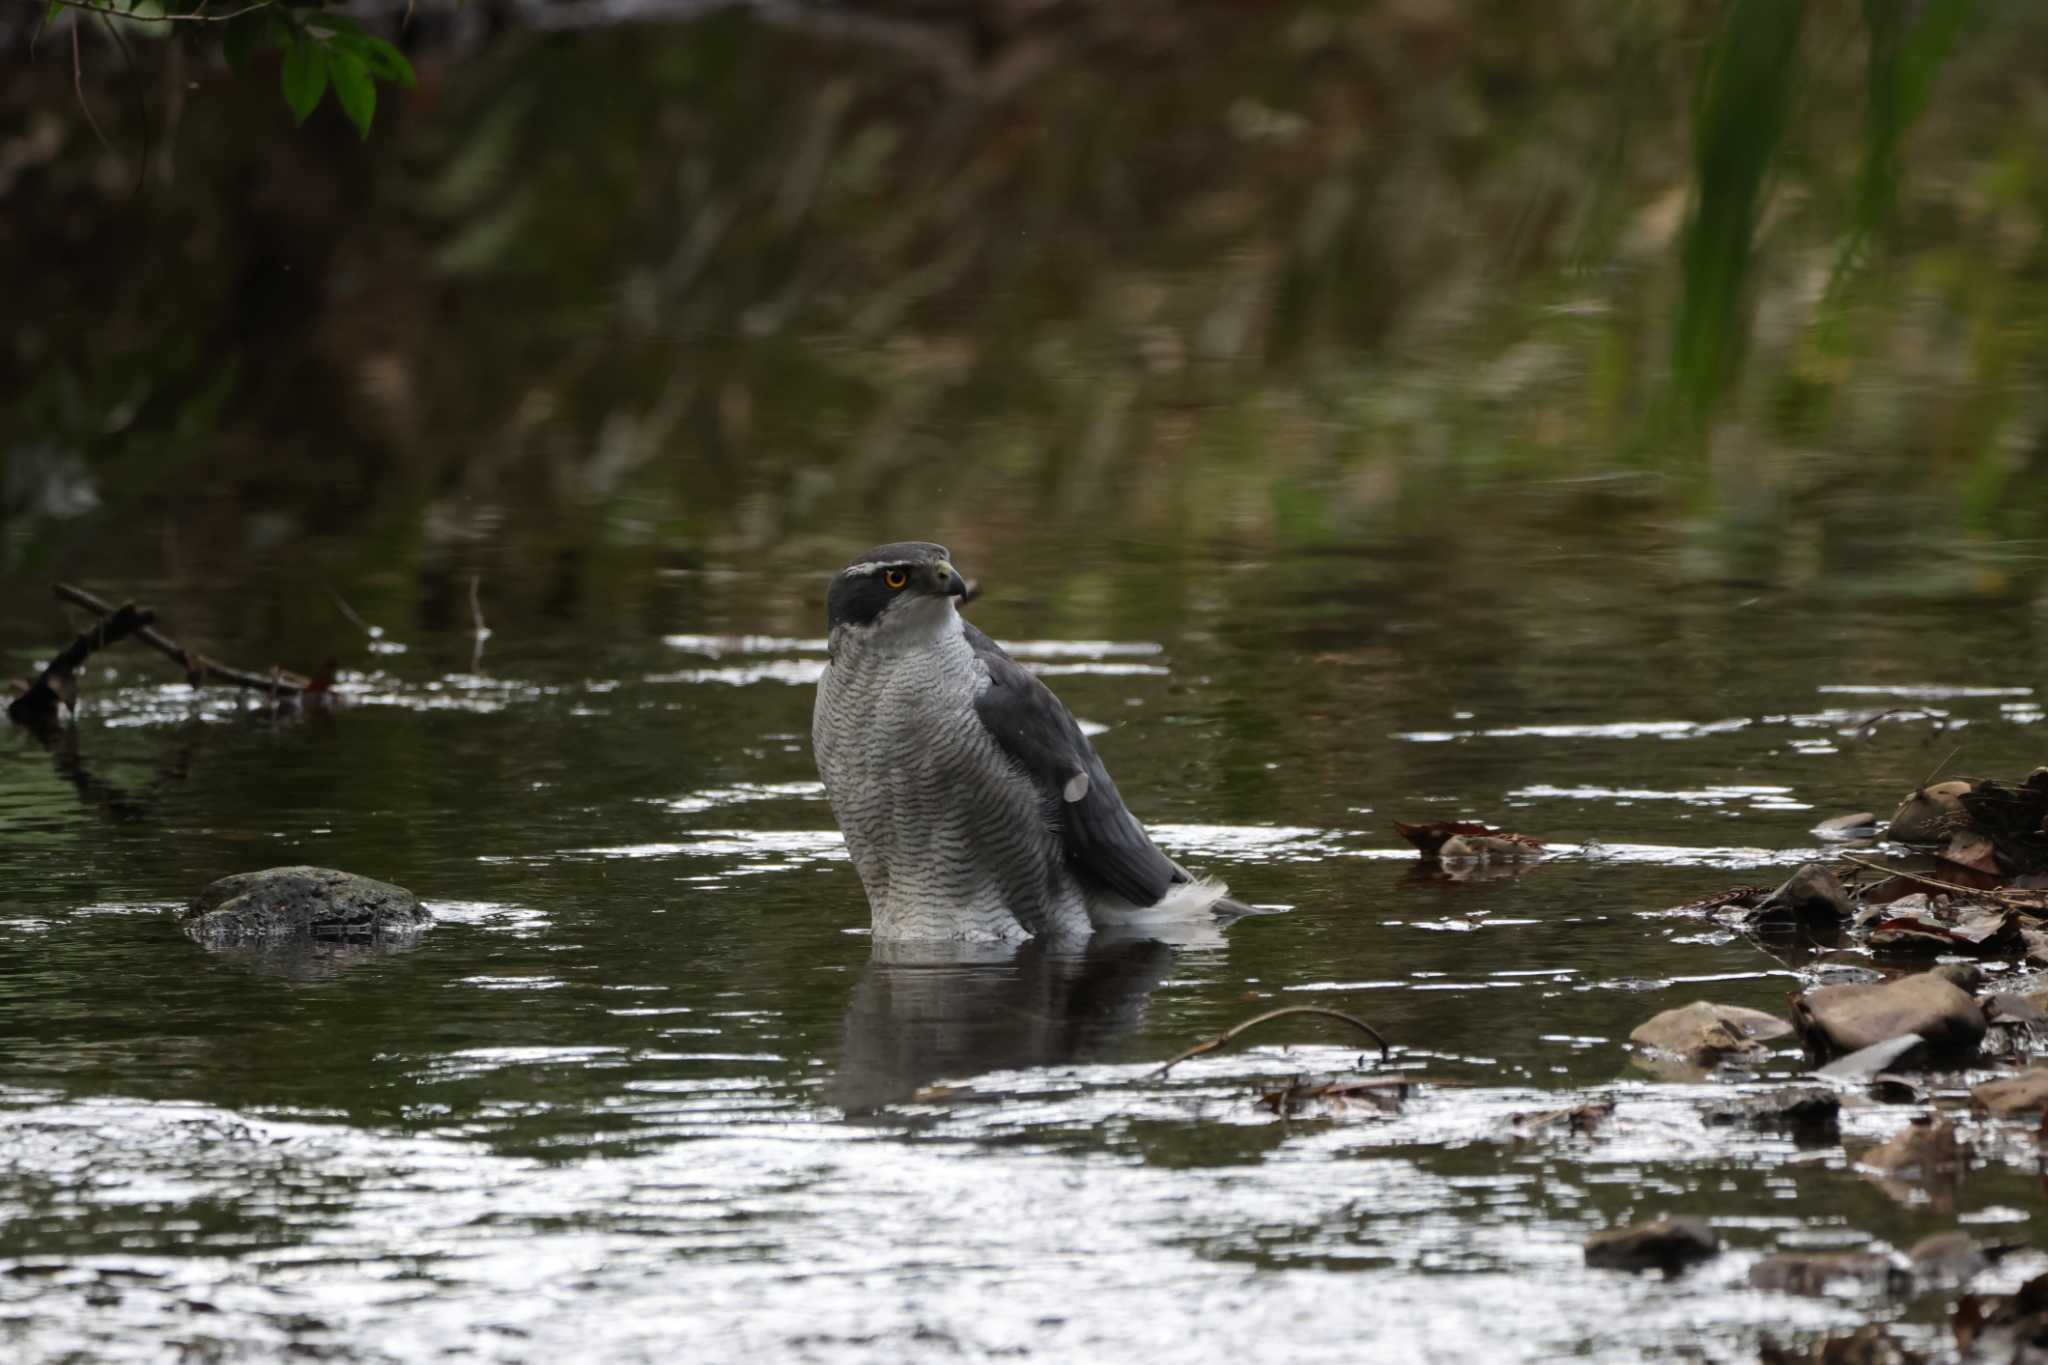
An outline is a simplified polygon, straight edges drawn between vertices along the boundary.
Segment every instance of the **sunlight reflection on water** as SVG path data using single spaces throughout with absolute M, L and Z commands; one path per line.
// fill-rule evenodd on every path
M 1804 1074 L 1790 1045 L 1703 1085 L 1651 1081 L 1626 1047 L 1630 1029 L 1657 1010 L 1703 997 L 1773 1009 L 1823 968 L 1666 908 L 1818 858 L 1811 811 L 1844 787 L 1843 767 L 1882 754 L 1909 784 L 1942 757 L 1921 750 L 1947 728 L 2018 736 L 2040 716 L 2029 689 L 1884 689 L 1943 709 L 1797 708 L 1811 677 L 1734 701 L 1584 679 L 1586 691 L 1406 698 L 1333 669 L 1222 670 L 1199 637 L 1160 630 L 1162 642 L 1030 639 L 1016 646 L 1081 706 L 1122 720 L 1105 753 L 1172 856 L 1271 908 L 1200 952 L 1127 941 L 977 954 L 877 942 L 808 756 L 809 697 L 824 641 L 773 634 L 651 634 L 609 677 L 578 677 L 584 659 L 409 675 L 399 665 L 344 676 L 335 715 L 273 724 L 255 701 L 149 682 L 96 690 L 79 744 L 147 746 L 207 721 L 196 778 L 159 775 L 145 746 L 100 769 L 158 792 L 138 849 L 168 851 L 173 870 L 0 913 L 38 1019 L 8 1046 L 26 1085 L 0 1092 L 0 1313 L 17 1353 L 155 1361 L 162 1340 L 226 1341 L 224 1359 L 269 1360 L 295 1349 L 372 1362 L 459 1351 L 483 1359 L 915 1359 L 1000 1353 L 1097 1360 L 1170 1350 L 1197 1358 L 1408 1359 L 1494 1357 L 1509 1312 L 1523 1353 L 1633 1362 L 1712 1328 L 1714 1359 L 1747 1356 L 1756 1333 L 1863 1321 L 1872 1304 L 1759 1295 L 1743 1279 L 1755 1257 L 1792 1237 L 1900 1246 L 1939 1220 L 1865 1186 L 1852 1157 L 1903 1121 L 1907 1106 L 1873 1103 L 1846 1116 L 1849 1144 L 1805 1153 L 1781 1138 L 1706 1130 L 1696 1101 Z M 407 952 L 296 975 L 202 954 L 178 938 L 158 892 L 243 863 L 327 855 L 417 866 L 438 927 Z M 1258 1098 L 1293 1077 L 1381 1069 L 1323 1025 L 1279 1026 L 1155 1076 L 1162 1059 L 1265 1008 L 1305 1002 L 1366 1014 L 1396 1042 L 1390 1069 L 1430 1079 L 1396 1111 L 1278 1120 Z M 1731 1249 L 1680 1283 L 1587 1272 L 1578 1245 L 1589 1230 L 1668 1209 L 1707 1212 Z M 1545 862 L 1464 881 L 1425 865 L 1389 828 L 1391 816 L 1484 819 L 1548 839 Z M 2032 1170 L 1970 1119 L 1986 1156 L 1961 1219 L 2027 1207 Z M 1595 1137 L 1512 1137 L 1514 1114 L 1612 1098 L 1617 1114 Z M 302 788 L 267 787 L 281 755 L 326 763 Z M 0 807 L 48 822 L 48 787 Z M 1927 1345 L 1938 1314 L 1918 1304 L 1903 1331 Z M 2022 1255 L 1997 1272 L 2015 1284 L 2042 1261 Z M 1728 710 L 1721 720 L 1624 720 Z

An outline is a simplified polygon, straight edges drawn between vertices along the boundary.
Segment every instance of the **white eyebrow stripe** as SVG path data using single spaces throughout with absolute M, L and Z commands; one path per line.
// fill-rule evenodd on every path
M 841 576 L 856 576 L 873 572 L 888 567 L 899 567 L 898 565 L 879 562 L 864 562 L 850 565 L 841 571 Z

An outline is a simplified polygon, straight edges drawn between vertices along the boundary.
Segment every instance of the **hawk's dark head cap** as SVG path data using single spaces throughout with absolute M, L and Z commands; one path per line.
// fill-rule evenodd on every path
M 869 549 L 842 569 L 832 580 L 827 602 L 828 630 L 843 625 L 871 625 L 897 600 L 918 597 L 955 597 L 965 595 L 965 581 L 951 563 L 945 546 L 927 542 L 897 542 Z

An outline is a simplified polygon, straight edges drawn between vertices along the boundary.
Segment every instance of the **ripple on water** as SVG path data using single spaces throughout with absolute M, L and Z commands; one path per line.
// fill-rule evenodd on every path
M 480 901 L 437 901 L 426 902 L 428 910 L 440 921 L 465 924 L 487 931 L 519 938 L 537 938 L 553 927 L 552 919 L 541 911 L 512 904 Z
M 1920 700 L 1936 700 L 2034 696 L 2035 688 L 2028 686 L 1986 686 L 1929 684 L 1907 685 L 1871 684 L 1818 685 L 1815 691 L 1826 694 L 1875 695 Z
M 705 657 L 802 655 L 806 658 L 766 657 L 748 662 L 645 674 L 643 681 L 652 685 L 697 684 L 740 687 L 769 682 L 802 687 L 815 684 L 824 672 L 825 660 L 809 656 L 824 654 L 828 645 L 824 639 L 771 636 L 682 634 L 664 637 L 664 643 L 678 651 Z M 1005 649 L 1035 671 L 1044 675 L 1165 676 L 1171 671 L 1166 666 L 1122 661 L 1159 655 L 1164 649 L 1158 642 L 1093 640 L 1027 640 L 1002 642 Z
M 1337 853 L 1355 852 L 1341 842 L 1348 836 L 1338 832 L 1310 827 L 1178 823 L 1148 824 L 1150 834 L 1169 851 L 1192 858 L 1265 862 L 1310 861 Z
M 1578 724 L 1536 724 L 1460 730 L 1424 730 L 1393 733 L 1392 738 L 1421 743 L 1438 743 L 1479 738 L 1500 738 L 1687 739 L 1745 728 L 1751 723 L 1748 718 L 1733 718 L 1714 722 L 1671 721 L 1620 721 Z
M 825 666 L 824 661 L 774 659 L 752 664 L 678 670 L 644 675 L 643 681 L 649 684 L 711 684 L 738 687 L 770 682 L 792 685 L 813 685 L 822 677 Z
M 766 801 L 794 800 L 799 801 L 822 801 L 827 797 L 822 783 L 811 781 L 777 783 L 737 783 L 724 787 L 697 790 L 680 797 L 658 802 L 675 814 L 693 814 L 720 807 Z
M 424 1082 L 477 1077 L 512 1068 L 566 1067 L 579 1069 L 619 1065 L 629 1054 L 627 1048 L 615 1046 L 501 1046 L 456 1050 L 431 1058 L 418 1068 L 416 1075 Z
M 378 669 L 367 673 L 344 671 L 336 677 L 331 696 L 343 706 L 388 707 L 421 712 L 500 713 L 515 704 L 539 702 L 576 689 L 515 679 L 456 673 L 433 679 L 402 679 Z M 211 687 L 196 688 L 182 682 L 123 685 L 92 692 L 85 708 L 110 730 L 200 722 L 222 724 L 270 714 L 270 703 L 252 692 Z
M 1785 801 L 1795 789 L 1788 786 L 1717 785 L 1687 790 L 1666 790 L 1650 788 L 1617 788 L 1594 785 L 1567 787 L 1550 784 L 1534 784 L 1507 792 L 1508 799 L 1540 799 L 1551 798 L 1593 801 L 1673 801 L 1691 805 L 1714 806 L 1737 802 L 1772 803 Z
M 718 829 L 693 832 L 684 840 L 586 848 L 568 851 L 564 857 L 639 859 L 676 857 L 774 859 L 768 862 L 740 862 L 725 869 L 728 873 L 780 870 L 820 861 L 845 860 L 844 837 L 836 830 L 754 830 Z
M 455 979 L 454 984 L 471 986 L 485 990 L 516 990 L 537 991 L 561 989 L 569 984 L 560 978 L 538 975 L 517 975 L 505 976 L 480 974 Z
M 822 637 L 801 638 L 758 635 L 677 634 L 664 637 L 664 644 L 679 651 L 713 657 L 729 654 L 825 653 L 829 643 Z M 1163 644 L 1146 641 L 1074 640 L 1023 640 L 1001 642 L 1005 650 L 1018 658 L 1066 658 L 1103 659 L 1117 657 L 1142 657 L 1163 653 Z
M 148 1361 L 190 1321 L 249 1361 L 309 1351 L 367 1360 L 459 1352 L 517 1359 L 906 1358 L 955 1353 L 1103 1359 L 1186 1349 L 1188 1303 L 1200 1302 L 1202 1357 L 1258 1359 L 1281 1339 L 1293 1360 L 1495 1358 L 1505 1314 L 1525 1355 L 1625 1361 L 1661 1355 L 1674 1339 L 1739 1347 L 1758 1332 L 1854 1325 L 1866 1305 L 1755 1294 L 1745 1283 L 1749 1263 L 1804 1222 L 1796 1209 L 1719 1220 L 1730 1252 L 1675 1283 L 1586 1271 L 1578 1241 L 1612 1218 L 1613 1190 L 1653 1202 L 1775 1180 L 1793 1191 L 1854 1178 L 1842 1148 L 1803 1158 L 1781 1137 L 1705 1130 L 1694 1106 L 1731 1087 L 1615 1083 L 1568 1094 L 1527 1085 L 1420 1086 L 1398 1112 L 1339 1123 L 1278 1124 L 1249 1097 L 1284 1075 L 1351 1073 L 1354 1048 L 1259 1046 L 1192 1059 L 1161 1083 L 1145 1062 L 988 1073 L 975 1083 L 1003 1103 L 910 1102 L 914 1137 L 838 1118 L 755 1076 L 650 1069 L 777 1066 L 785 1054 L 749 1047 L 639 1054 L 606 1112 L 663 1141 L 606 1156 L 588 1155 L 572 1132 L 505 1153 L 492 1142 L 520 1114 L 485 1104 L 459 1116 L 420 1106 L 416 1131 L 391 1131 L 216 1107 L 0 1091 L 0 1214 L 11 1234 L 0 1304 L 21 1359 L 81 1352 L 113 1362 Z M 602 1045 L 468 1048 L 435 1060 L 422 1080 L 460 1081 L 516 1068 L 617 1067 L 626 1050 Z M 1514 1115 L 1598 1098 L 1616 1105 L 1597 1142 L 1520 1142 Z M 1249 1159 L 1198 1172 L 1146 1156 L 1157 1137 L 1198 1125 Z M 1458 1073 L 1487 1061 L 1409 1050 L 1397 1068 Z M 1853 1140 L 1884 1135 L 1903 1110 L 1844 1113 Z M 1545 1043 L 1564 1052 L 1615 1045 L 1594 1036 L 1553 1035 Z M 1331 1312 L 1333 1296 L 1369 1292 L 1373 1312 Z M 2013 1284 L 2040 1269 L 2036 1255 L 1998 1273 Z

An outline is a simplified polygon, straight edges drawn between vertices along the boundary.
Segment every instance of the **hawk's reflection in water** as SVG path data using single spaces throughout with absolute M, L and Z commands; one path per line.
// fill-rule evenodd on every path
M 1140 940 L 1109 941 L 1100 937 L 1078 944 L 1031 940 L 1019 945 L 897 941 L 877 943 L 847 1010 L 843 1060 L 826 1098 L 852 1115 L 907 1100 L 934 1080 L 1069 1062 L 1140 1022 L 1148 995 L 1167 977 L 1175 951 L 1168 943 Z

